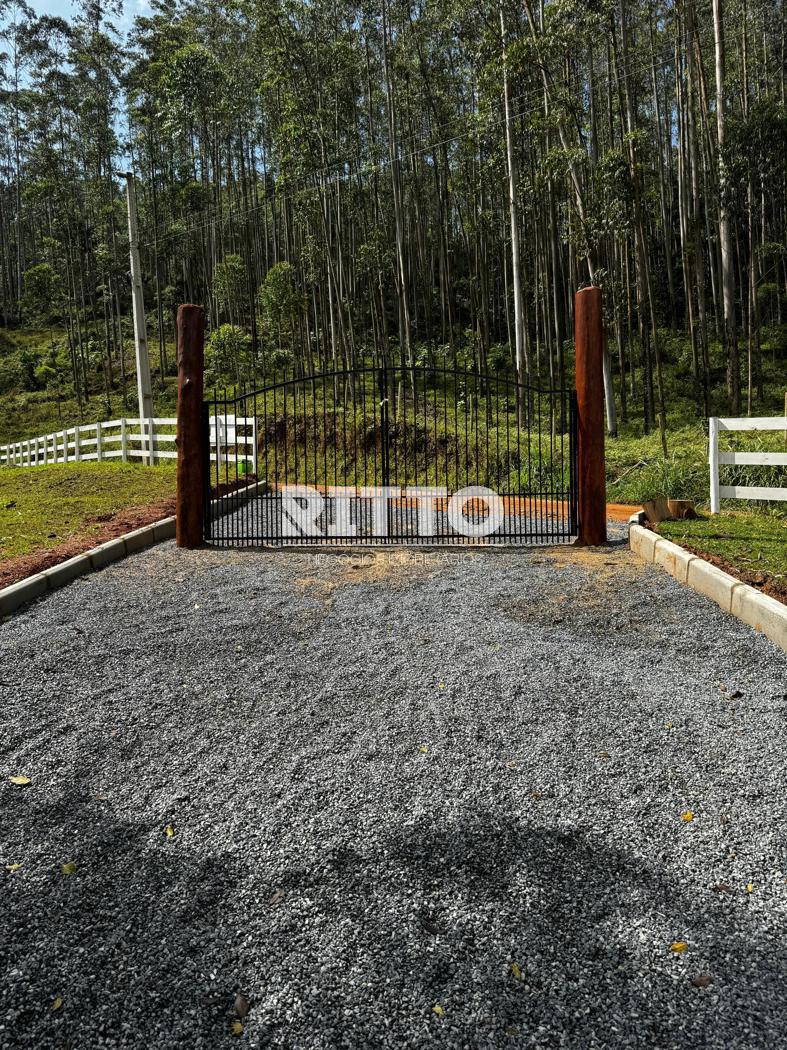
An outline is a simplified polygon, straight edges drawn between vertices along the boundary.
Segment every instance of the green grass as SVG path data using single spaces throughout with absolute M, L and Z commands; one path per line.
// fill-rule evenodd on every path
M 85 463 L 77 464 L 62 464 L 29 468 L 0 469 L 0 560 L 56 546 L 74 534 L 87 535 L 98 530 L 101 524 L 89 520 L 161 499 L 174 497 L 176 469 L 174 462 L 152 468 L 130 464 Z
M 658 527 L 659 533 L 679 544 L 691 547 L 700 552 L 717 556 L 742 572 L 761 572 L 774 577 L 787 577 L 787 516 L 758 513 L 726 512 L 717 515 L 690 520 L 663 522 Z

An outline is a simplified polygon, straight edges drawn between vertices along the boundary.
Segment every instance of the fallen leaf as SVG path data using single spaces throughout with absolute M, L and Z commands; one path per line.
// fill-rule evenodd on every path
M 10 872 L 16 872 L 22 868 L 22 863 L 12 863 L 6 865 L 6 869 Z
M 67 862 L 62 864 L 61 865 L 61 872 L 65 875 L 70 875 L 76 872 L 76 862 Z
M 438 685 L 438 689 L 442 689 L 441 690 L 445 689 L 445 683 L 441 682 L 439 682 Z
M 62 1007 L 63 1003 L 63 999 L 58 996 L 54 1000 L 51 1007 L 51 1011 L 53 1012 L 58 1010 Z
M 275 905 L 281 902 L 285 895 L 283 890 L 278 887 L 269 900 L 269 905 Z
M 238 1036 L 242 1035 L 244 1030 L 243 1024 L 239 1021 L 235 1020 L 232 1024 L 231 1029 L 233 1035 Z
M 17 775 L 13 776 L 9 776 L 8 780 L 12 783 L 19 786 L 25 786 L 30 784 L 32 780 L 28 777 L 23 775 Z
M 754 890 L 754 885 L 753 883 L 749 883 L 746 885 L 746 889 L 748 893 L 752 893 Z
M 701 974 L 691 978 L 690 983 L 694 986 L 700 988 L 708 987 L 712 983 L 712 979 L 709 975 Z
M 670 730 L 674 727 L 672 722 L 667 722 L 664 728 L 668 730 Z
M 515 761 L 510 761 L 505 763 L 507 769 L 514 769 L 518 768 L 518 763 Z
M 428 753 L 429 748 L 425 745 L 422 744 L 420 745 L 418 751 L 424 754 Z
M 688 945 L 687 942 L 681 941 L 676 941 L 671 943 L 670 950 L 677 954 L 684 953 L 687 949 Z
M 234 1009 L 237 1016 L 242 1019 L 249 1013 L 250 1008 L 250 1004 L 247 998 L 243 994 L 238 994 L 235 999 L 234 1005 Z
M 510 966 L 513 976 L 518 980 L 522 980 L 522 972 L 520 967 L 516 962 L 512 962 Z
M 728 884 L 724 883 L 720 883 L 712 886 L 711 889 L 716 892 L 723 893 L 729 893 L 731 894 L 735 892 L 732 886 Z
M 432 919 L 427 916 L 419 918 L 420 926 L 427 932 L 432 935 L 437 935 L 440 931 L 439 927 Z
M 167 825 L 164 830 L 167 838 L 173 837 L 175 833 L 172 825 Z
M 443 1007 L 439 1004 L 435 1004 L 432 1008 L 433 1013 L 440 1017 L 444 1016 L 445 1012 Z
M 692 811 L 688 810 L 681 813 L 681 819 L 686 822 L 690 822 L 694 819 L 694 815 Z

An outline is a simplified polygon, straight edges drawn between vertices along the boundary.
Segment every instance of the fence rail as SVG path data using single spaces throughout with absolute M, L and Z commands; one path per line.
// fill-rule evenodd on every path
M 153 418 L 142 425 L 139 417 L 104 421 L 67 428 L 45 435 L 0 446 L 0 467 L 31 467 L 60 463 L 119 459 L 123 462 L 138 460 L 154 463 L 169 459 L 176 459 L 178 454 L 175 443 L 177 420 L 174 416 Z M 210 418 L 210 461 L 222 463 L 239 453 L 243 460 L 251 460 L 251 469 L 256 475 L 258 427 L 256 418 L 249 416 L 219 415 Z
M 787 487 L 741 486 L 722 486 L 719 482 L 719 465 L 739 465 L 772 467 L 787 466 L 787 453 L 768 451 L 751 452 L 735 451 L 719 451 L 719 435 L 721 431 L 787 431 L 787 416 L 781 417 L 726 418 L 710 417 L 709 424 L 710 500 L 712 513 L 719 513 L 721 498 L 787 501 Z

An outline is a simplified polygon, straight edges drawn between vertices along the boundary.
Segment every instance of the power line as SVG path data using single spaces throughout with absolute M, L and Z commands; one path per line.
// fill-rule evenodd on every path
M 336 165 L 347 161 L 337 160 L 312 172 L 309 183 L 305 183 L 294 189 L 290 188 L 286 194 L 275 194 L 275 202 L 293 201 L 303 191 L 323 189 L 333 184 L 357 178 L 368 177 L 386 170 L 391 166 L 390 158 L 374 164 L 368 164 L 355 171 L 333 171 Z M 474 132 L 487 131 L 505 123 L 506 117 L 502 116 L 492 120 L 486 119 L 476 124 L 475 128 L 465 130 L 427 144 L 396 157 L 394 162 L 402 164 L 425 153 L 433 153 L 439 148 L 470 136 Z M 597 82 L 597 86 L 608 86 L 653 70 L 654 63 L 649 61 L 620 74 L 616 73 Z M 231 221 L 232 216 L 212 218 L 177 231 L 176 236 L 183 237 Z M 530 102 L 544 97 L 544 88 L 538 88 L 514 97 L 511 103 Z M 247 208 L 239 220 L 245 223 L 252 214 L 265 208 L 271 203 L 271 198 L 265 198 Z M 671 48 L 670 57 L 662 60 L 655 68 L 661 71 L 673 62 Z M 529 111 L 525 106 L 511 114 L 511 120 L 523 116 Z M 155 239 L 139 243 L 145 247 L 153 247 Z M 169 235 L 160 231 L 158 235 L 158 240 Z M 470 120 L 476 120 L 475 115 L 471 115 Z

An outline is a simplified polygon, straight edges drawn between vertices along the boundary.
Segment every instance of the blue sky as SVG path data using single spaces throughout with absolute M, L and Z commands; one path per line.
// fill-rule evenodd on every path
M 32 6 L 39 15 L 48 14 L 68 18 L 72 17 L 74 10 L 74 6 L 70 0 L 30 0 Z M 123 13 L 118 25 L 121 32 L 125 32 L 131 24 L 136 14 L 145 12 L 150 9 L 148 0 L 123 0 Z

